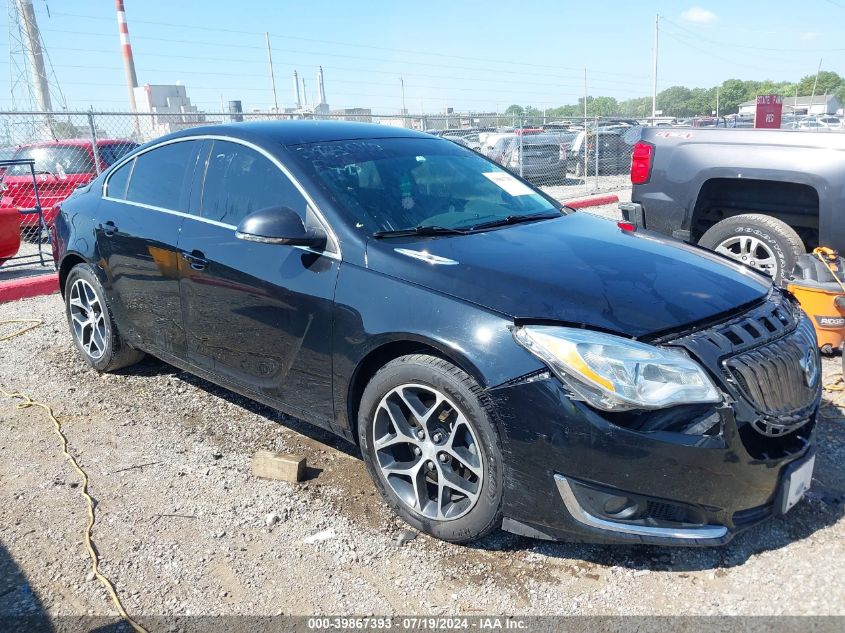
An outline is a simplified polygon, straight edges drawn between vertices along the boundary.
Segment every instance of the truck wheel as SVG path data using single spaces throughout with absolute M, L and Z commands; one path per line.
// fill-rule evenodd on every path
M 790 275 L 798 257 L 806 251 L 805 246 L 796 231 L 781 220 L 761 214 L 744 214 L 723 220 L 706 231 L 699 241 L 700 245 L 748 265 L 770 276 L 779 284 Z

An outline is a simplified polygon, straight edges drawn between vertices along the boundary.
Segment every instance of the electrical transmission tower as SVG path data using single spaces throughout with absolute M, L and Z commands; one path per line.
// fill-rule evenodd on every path
M 65 98 L 60 88 L 51 62 L 41 37 L 32 0 L 7 0 L 10 61 L 11 110 L 49 112 L 66 109 Z

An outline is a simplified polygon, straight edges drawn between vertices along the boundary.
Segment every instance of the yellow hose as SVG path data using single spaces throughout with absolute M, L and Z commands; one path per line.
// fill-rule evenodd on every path
M 0 342 L 9 340 L 35 328 L 43 324 L 43 321 L 39 319 L 12 319 L 8 320 L 0 321 L 1 325 L 10 324 L 17 324 L 26 323 L 30 324 L 11 333 L 0 337 Z
M 99 556 L 93 542 L 91 533 L 96 520 L 94 499 L 88 493 L 89 478 L 74 456 L 68 450 L 68 441 L 63 431 L 62 424 L 55 416 L 50 406 L 36 400 L 25 394 L 17 392 L 8 392 L 0 388 L 0 393 L 4 398 L 17 400 L 15 407 L 20 410 L 36 407 L 41 408 L 48 416 L 53 423 L 55 432 L 59 437 L 63 455 L 79 475 L 82 485 L 80 489 L 80 493 L 87 503 L 88 523 L 84 532 L 84 543 L 91 560 L 91 569 L 94 575 L 109 594 L 112 602 L 120 616 L 138 633 L 149 633 L 146 629 L 129 616 L 122 604 L 111 581 L 99 571 Z M 15 319 L 0 321 L 0 325 L 29 323 L 13 333 L 0 337 L 0 341 L 6 341 L 40 326 L 44 322 L 38 319 Z

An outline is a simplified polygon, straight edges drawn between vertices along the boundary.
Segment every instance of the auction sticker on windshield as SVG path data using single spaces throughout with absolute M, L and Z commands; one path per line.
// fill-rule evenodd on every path
M 500 187 L 507 193 L 513 196 L 531 195 L 535 193 L 532 189 L 509 174 L 502 172 L 487 172 L 482 174 Z

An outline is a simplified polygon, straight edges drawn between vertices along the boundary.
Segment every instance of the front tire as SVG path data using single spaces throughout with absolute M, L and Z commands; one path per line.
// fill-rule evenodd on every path
M 502 458 L 501 443 L 493 420 L 492 407 L 480 386 L 472 377 L 445 360 L 427 355 L 416 354 L 397 358 L 378 371 L 364 390 L 358 414 L 358 439 L 369 474 L 388 505 L 408 524 L 439 539 L 457 543 L 475 540 L 500 527 L 502 518 Z
M 772 277 L 776 283 L 780 283 L 791 274 L 798 257 L 806 251 L 802 240 L 792 228 L 781 220 L 762 214 L 744 214 L 723 220 L 706 231 L 699 241 L 699 245 L 725 255 L 750 266 Z
M 128 345 L 118 331 L 110 309 L 105 298 L 105 292 L 93 268 L 87 264 L 79 264 L 70 271 L 66 280 L 64 293 L 66 313 L 72 336 L 77 349 L 88 364 L 99 372 L 111 372 L 135 364 L 143 358 L 144 354 Z

